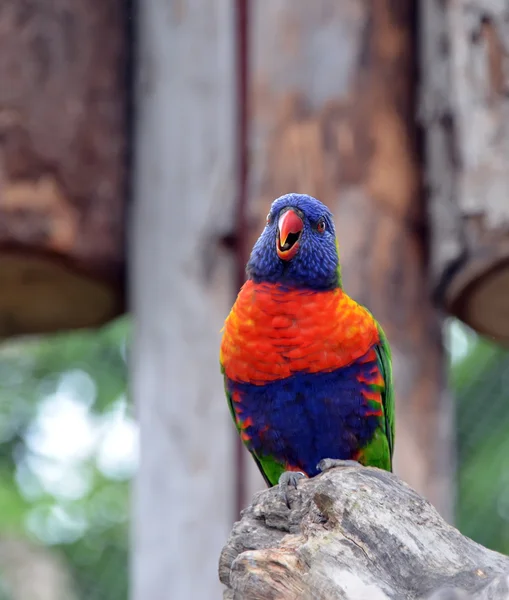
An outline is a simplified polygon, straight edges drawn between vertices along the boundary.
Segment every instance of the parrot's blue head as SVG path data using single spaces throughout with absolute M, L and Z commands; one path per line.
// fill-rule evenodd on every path
M 332 213 L 325 205 L 311 196 L 300 194 L 287 194 L 274 201 L 268 214 L 266 226 L 253 248 L 247 267 L 248 277 L 256 282 L 280 283 L 293 287 L 299 287 L 320 290 L 328 290 L 341 286 L 339 259 Z

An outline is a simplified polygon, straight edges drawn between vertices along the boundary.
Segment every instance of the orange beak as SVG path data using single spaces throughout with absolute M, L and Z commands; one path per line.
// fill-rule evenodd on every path
M 292 259 L 298 251 L 299 243 L 304 226 L 304 222 L 294 209 L 289 209 L 279 217 L 278 226 L 277 253 L 280 259 L 288 261 Z

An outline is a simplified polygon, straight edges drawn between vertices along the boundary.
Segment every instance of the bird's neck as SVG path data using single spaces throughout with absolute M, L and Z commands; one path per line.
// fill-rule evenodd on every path
M 342 290 L 341 273 L 339 269 L 330 279 L 317 280 L 313 280 L 305 278 L 297 278 L 289 274 L 278 274 L 273 277 L 263 275 L 261 276 L 252 272 L 248 272 L 248 281 L 252 281 L 256 285 L 264 284 L 269 285 L 274 288 L 283 288 L 287 290 L 298 292 L 329 292 L 338 289 Z
M 234 380 L 258 383 L 288 377 L 294 372 L 301 370 L 309 372 L 326 371 L 344 366 L 364 354 L 378 338 L 377 326 L 370 314 L 339 288 L 321 292 L 298 288 L 289 288 L 282 284 L 258 283 L 249 280 L 244 285 L 226 322 L 221 351 L 221 362 L 224 366 L 227 376 Z

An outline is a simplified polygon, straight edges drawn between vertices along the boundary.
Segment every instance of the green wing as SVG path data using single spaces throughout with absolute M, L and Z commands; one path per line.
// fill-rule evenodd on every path
M 228 406 L 237 431 L 240 437 L 241 431 L 234 409 L 232 397 L 227 388 L 226 381 L 226 377 L 223 365 L 221 365 L 221 372 L 224 378 L 224 388 Z M 254 452 L 252 452 L 245 442 L 243 442 L 246 447 L 255 461 L 267 485 L 270 487 L 275 484 L 270 481 L 268 476 L 265 471 L 259 459 Z
M 232 397 L 227 388 L 225 370 L 222 364 L 220 366 L 224 381 L 224 389 L 226 397 L 229 410 L 237 430 L 240 436 L 241 431 L 234 410 Z
M 389 447 L 391 469 L 392 471 L 392 460 L 394 448 L 395 430 L 395 399 L 392 372 L 392 360 L 390 347 L 386 336 L 380 325 L 377 323 L 380 341 L 375 347 L 378 358 L 379 365 L 385 382 L 385 388 L 382 393 L 382 397 L 385 421 L 385 431 Z

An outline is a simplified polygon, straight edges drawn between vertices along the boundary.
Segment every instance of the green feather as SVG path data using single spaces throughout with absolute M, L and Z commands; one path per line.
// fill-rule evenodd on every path
M 372 386 L 375 391 L 380 391 L 382 396 L 382 401 L 383 415 L 380 420 L 380 426 L 376 431 L 371 441 L 363 448 L 361 461 L 363 465 L 377 467 L 385 470 L 392 471 L 392 461 L 394 445 L 394 434 L 395 430 L 394 423 L 394 390 L 392 378 L 391 356 L 391 352 L 389 344 L 384 332 L 379 324 L 377 323 L 380 341 L 374 347 L 377 355 L 379 367 L 384 380 L 384 385 L 381 389 L 377 386 Z
M 392 370 L 392 355 L 389 343 L 385 334 L 381 326 L 377 323 L 378 333 L 379 331 L 380 342 L 375 348 L 377 353 L 380 366 L 385 382 L 385 389 L 382 395 L 385 420 L 385 432 L 388 439 L 392 471 L 392 459 L 394 450 L 395 430 L 395 397 Z
M 265 481 L 269 487 L 275 485 L 278 481 L 280 476 L 285 470 L 283 465 L 276 462 L 272 457 L 259 457 L 250 449 L 248 444 L 243 441 L 243 442 L 255 461 Z M 242 431 L 234 410 L 232 397 L 226 386 L 226 380 L 225 371 L 223 366 L 221 363 L 221 372 L 224 378 L 224 387 L 228 405 L 230 412 L 238 433 L 240 435 Z
M 340 254 L 338 241 L 336 238 L 336 248 L 338 259 L 337 271 L 338 287 L 342 289 L 342 275 L 341 262 L 339 259 Z

